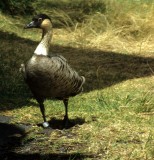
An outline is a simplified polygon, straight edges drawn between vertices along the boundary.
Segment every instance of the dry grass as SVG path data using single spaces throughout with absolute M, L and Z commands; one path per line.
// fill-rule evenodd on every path
M 97 12 L 91 15 L 87 15 L 83 23 L 78 23 L 74 24 L 74 27 L 66 28 L 66 31 L 62 31 L 60 35 L 62 39 L 63 43 L 79 47 L 83 47 L 94 48 L 123 53 L 124 52 L 130 54 L 134 53 L 144 55 L 148 52 L 152 55 L 154 46 L 153 47 L 154 35 L 153 37 L 154 29 L 154 3 L 148 4 L 139 4 L 134 8 L 135 3 L 131 4 L 129 0 L 122 3 L 116 1 L 112 1 L 112 3 L 106 2 L 108 7 L 106 13 Z M 73 21 L 71 19 L 67 19 L 72 25 Z M 56 44 L 58 40 L 55 39 Z M 57 32 L 59 33 L 59 29 Z M 58 38 L 60 37 L 55 37 Z M 68 39 L 69 36 L 69 41 Z

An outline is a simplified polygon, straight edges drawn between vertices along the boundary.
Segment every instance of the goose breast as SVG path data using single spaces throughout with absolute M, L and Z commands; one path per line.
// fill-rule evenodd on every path
M 34 95 L 36 95 L 39 97 L 47 98 L 50 97 L 57 98 L 62 98 L 66 97 L 73 96 L 81 92 L 82 88 L 83 78 L 78 75 L 78 73 L 69 66 L 65 58 L 61 56 L 53 56 L 49 57 L 40 55 L 34 55 L 25 66 L 26 74 L 26 81 Z

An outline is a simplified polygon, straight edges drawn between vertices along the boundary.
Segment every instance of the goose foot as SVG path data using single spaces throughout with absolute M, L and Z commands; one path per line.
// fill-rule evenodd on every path
M 43 122 L 43 124 L 42 124 L 44 128 L 45 128 L 49 127 L 49 123 L 47 122 Z

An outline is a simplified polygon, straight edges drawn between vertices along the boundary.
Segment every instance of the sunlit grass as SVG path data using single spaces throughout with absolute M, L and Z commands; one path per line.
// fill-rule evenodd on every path
M 42 119 L 40 111 L 35 100 L 31 99 L 34 104 L 29 106 L 29 105 L 15 110 L 2 112 L 2 114 L 12 116 L 14 117 L 12 123 L 30 124 L 34 127 L 29 135 L 28 134 L 29 139 L 33 138 L 37 140 L 38 138 L 38 142 L 34 142 L 31 147 L 34 147 L 38 143 L 43 152 L 48 153 L 68 152 L 71 153 L 88 153 L 98 155 L 105 159 L 118 158 L 129 159 L 145 158 L 152 159 L 153 155 L 153 148 L 151 148 L 154 143 L 153 130 L 154 116 L 153 118 L 154 109 L 152 105 L 154 102 L 152 97 L 154 88 L 151 85 L 153 78 L 141 78 L 127 81 L 105 89 L 93 91 L 70 99 L 69 108 L 69 116 L 71 120 L 78 118 L 84 119 L 86 121 L 81 125 L 77 125 L 67 130 L 53 130 L 48 138 L 44 135 L 37 134 L 43 129 L 37 127 L 36 124 L 42 122 Z M 62 120 L 64 115 L 64 107 L 62 102 L 49 100 L 45 102 L 47 119 L 49 120 L 53 118 Z M 44 142 L 39 142 L 40 139 L 44 139 Z M 49 146 L 46 151 L 45 146 Z M 26 139 L 24 143 L 26 143 Z M 35 151 L 36 153 L 37 147 Z

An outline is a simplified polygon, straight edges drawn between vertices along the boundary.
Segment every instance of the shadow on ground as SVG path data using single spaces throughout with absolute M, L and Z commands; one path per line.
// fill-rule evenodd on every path
M 54 129 L 63 130 L 68 130 L 75 126 L 83 125 L 85 123 L 85 119 L 77 117 L 78 118 L 73 119 L 69 119 L 69 122 L 68 120 L 67 125 L 64 121 L 64 120 L 59 119 L 52 117 L 54 118 L 52 118 L 47 122 L 49 123 L 49 127 L 45 129 L 42 124 L 42 123 L 37 124 L 38 127 L 42 127 L 43 129 L 44 130 L 39 133 L 41 133 L 49 135 Z M 68 134 L 67 136 L 69 136 Z
M 5 97 L 4 100 L 2 96 L 0 102 L 0 108 L 1 106 L 0 110 L 11 110 L 16 108 L 20 108 L 22 106 L 28 106 L 26 107 L 30 106 L 37 107 L 39 106 L 37 102 L 29 101 L 29 99 L 25 97 L 21 96 L 22 97 L 18 96 L 20 97 Z
M 85 119 L 81 118 L 70 119 L 67 125 L 67 127 L 64 122 L 64 121 L 59 119 L 53 118 L 49 121 L 49 123 L 52 129 L 57 129 L 61 130 L 65 129 L 69 129 L 77 125 L 81 125 L 85 123 Z
M 7 159 L 6 155 L 7 156 L 9 152 L 14 150 L 14 148 L 21 146 L 22 142 L 22 140 L 25 136 L 25 132 L 23 128 L 16 125 L 5 123 L 0 123 L 0 158 L 1 160 L 6 159 Z
M 36 145 L 32 147 L 30 142 L 28 141 L 22 140 L 26 138 L 27 129 L 31 127 L 32 126 L 21 125 L 17 125 L 9 124 L 9 123 L 11 119 L 10 117 L 2 116 L 0 116 L 0 159 L 3 160 L 40 160 L 44 159 L 49 160 L 69 160 L 67 159 L 81 160 L 87 158 L 95 158 L 98 156 L 96 155 L 91 154 L 71 153 L 62 153 L 62 152 L 46 154 L 41 152 L 38 152 L 39 148 L 39 145 L 36 146 Z M 62 126 L 62 121 L 54 119 L 51 119 L 50 123 L 54 130 L 55 129 L 59 129 L 58 125 Z M 79 118 L 75 118 L 77 119 L 72 119 L 71 122 L 74 125 L 70 125 L 69 128 L 73 127 L 73 126 L 78 124 L 80 125 L 84 123 L 84 120 Z M 37 138 L 37 144 L 39 144 L 40 139 Z M 42 134 L 45 134 L 45 130 L 44 129 Z M 36 141 L 35 139 L 32 139 L 32 141 Z M 35 150 L 36 148 L 37 152 L 36 154 Z M 59 123 L 57 124 L 55 126 L 55 123 Z M 69 132 L 66 132 L 66 134 L 68 133 L 69 135 Z M 31 151 L 31 147 L 33 148 Z
M 145 57 L 133 55 L 128 55 L 120 53 L 107 52 L 100 50 L 85 49 L 69 47 L 56 45 L 52 45 L 51 49 L 52 53 L 57 54 L 61 54 L 67 59 L 69 64 L 78 71 L 80 75 L 84 75 L 86 78 L 86 82 L 84 86 L 84 92 L 88 92 L 105 88 L 121 82 L 127 80 L 136 78 L 152 76 L 154 69 L 154 57 Z M 3 40 L 3 43 L 0 44 L 1 55 L 0 72 L 1 72 L 0 79 L 1 84 L 0 88 L 0 92 L 2 97 L 0 100 L 0 104 L 2 105 L 1 110 L 12 109 L 21 107 L 25 105 L 25 101 L 27 104 L 26 98 L 32 96 L 22 77 L 19 72 L 20 64 L 26 62 L 32 55 L 34 50 L 38 43 L 33 41 L 18 37 L 17 35 L 7 33 L 0 31 L 0 40 Z M 12 106 L 8 106 L 6 102 L 9 102 L 10 97 L 14 100 L 16 97 L 22 101 L 20 103 L 16 103 Z M 13 47 L 17 45 L 19 47 Z

